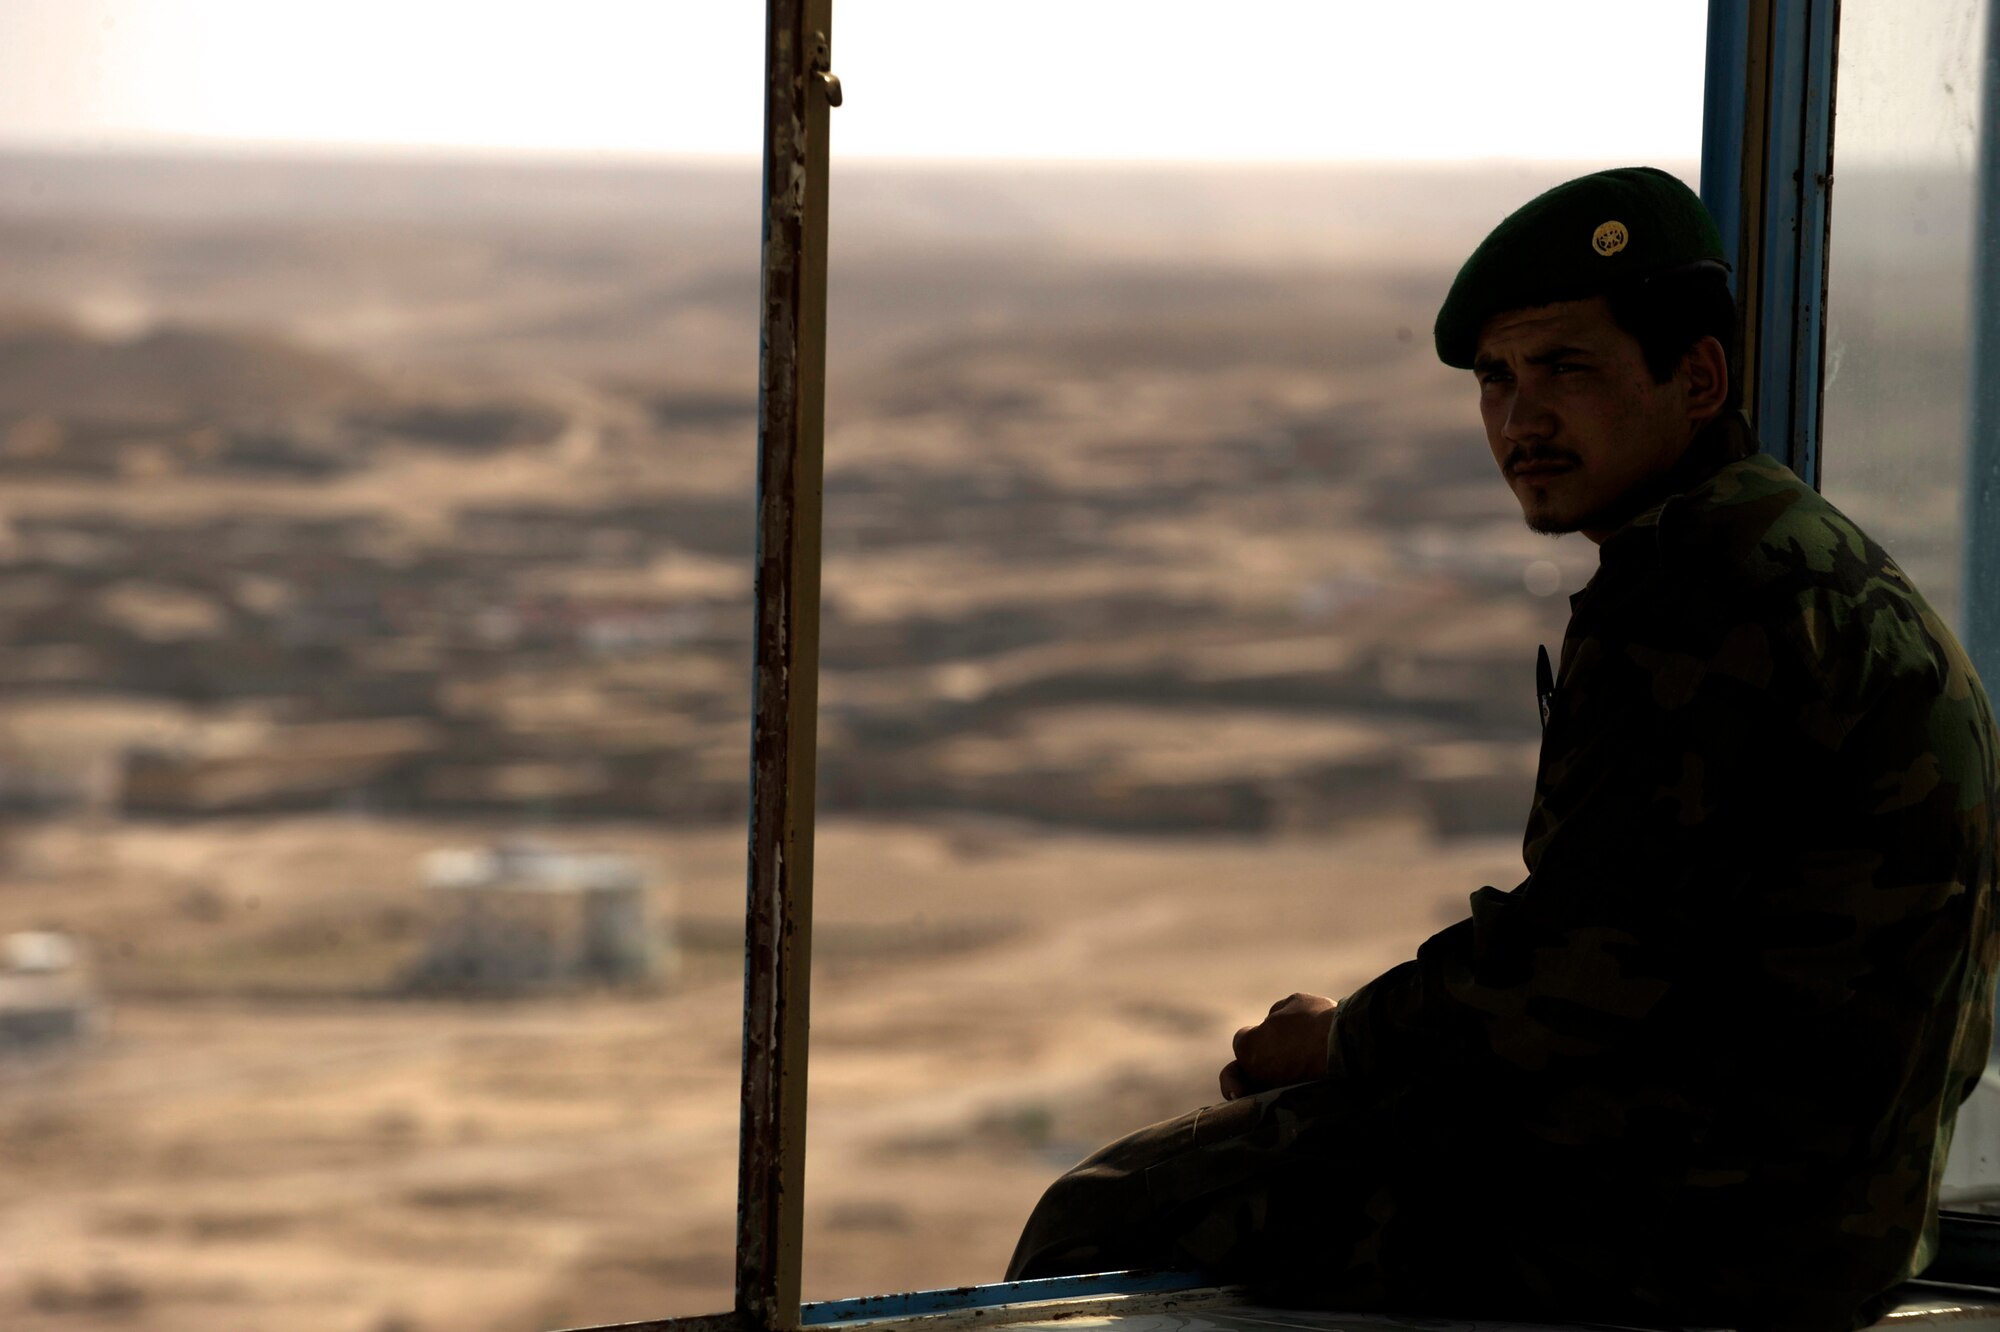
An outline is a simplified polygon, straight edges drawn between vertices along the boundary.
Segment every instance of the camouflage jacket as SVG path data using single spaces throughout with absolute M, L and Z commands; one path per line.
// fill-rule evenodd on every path
M 1983 1069 L 1992 1033 L 1995 963 L 1996 734 L 1988 702 L 1959 643 L 1884 551 L 1755 443 L 1736 417 L 1708 432 L 1709 467 L 1605 540 L 1593 581 L 1573 599 L 1525 840 L 1526 879 L 1513 890 L 1479 889 L 1470 915 L 1341 1005 L 1330 1045 L 1330 1079 L 1364 1104 L 1400 1103 L 1431 1132 L 1480 1143 L 1479 1157 L 1457 1157 L 1454 1196 L 1510 1194 L 1475 1206 L 1525 1286 L 1555 1298 L 1575 1283 L 1621 1289 L 1659 1316 L 1751 1326 L 1841 1328 L 1868 1320 L 1875 1297 L 1934 1256 L 1936 1192 L 1955 1112 Z

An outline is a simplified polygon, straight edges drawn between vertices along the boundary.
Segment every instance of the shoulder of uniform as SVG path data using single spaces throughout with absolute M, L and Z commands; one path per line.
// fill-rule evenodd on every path
M 1658 547 L 1665 561 L 1746 591 L 1778 581 L 1792 586 L 1845 584 L 1861 572 L 1895 571 L 1883 552 L 1849 519 L 1780 462 L 1764 453 L 1754 453 L 1720 467 L 1699 484 L 1668 499 L 1650 514 Z
M 1930 698 L 1940 687 L 1955 696 L 1965 694 L 1963 655 L 1947 627 L 1885 550 L 1833 504 L 1768 455 L 1755 454 L 1721 467 L 1712 477 L 1662 505 L 1657 520 L 1661 567 L 1672 579 L 1697 590 L 1700 604 L 1729 608 L 1721 613 L 1764 625 L 1771 648 L 1791 658 L 1828 698 L 1870 699 L 1900 679 Z

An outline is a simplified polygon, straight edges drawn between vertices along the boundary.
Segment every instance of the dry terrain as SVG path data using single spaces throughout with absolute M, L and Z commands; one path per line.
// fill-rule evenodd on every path
M 0 1053 L 0 1323 L 29 1332 L 90 1328 L 486 1332 L 708 1311 L 727 1305 L 732 1240 L 756 343 L 756 178 L 746 169 L 0 158 L 0 931 L 61 930 L 81 940 L 99 1007 L 85 1042 Z M 1340 993 L 1399 959 L 1482 883 L 1511 883 L 1534 758 L 1533 645 L 1555 642 L 1591 550 L 1526 534 L 1488 461 L 1466 386 L 1431 360 L 1426 327 L 1454 262 L 1491 218 L 1563 169 L 1467 171 L 848 171 L 835 188 L 818 912 L 807 1239 L 808 1297 L 993 1279 L 1045 1179 L 1108 1135 L 1203 1102 L 1232 1029 L 1295 987 Z M 474 997 L 411 988 L 437 916 L 419 874 L 427 852 L 521 839 L 632 856 L 651 871 L 662 972 L 648 985 Z

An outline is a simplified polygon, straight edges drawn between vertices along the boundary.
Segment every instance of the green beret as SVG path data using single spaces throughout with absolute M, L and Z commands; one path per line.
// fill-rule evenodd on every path
M 1601 295 L 1618 286 L 1670 270 L 1707 267 L 1726 272 L 1720 234 L 1698 196 L 1678 179 L 1653 167 L 1630 167 L 1599 172 L 1566 182 L 1531 200 L 1502 221 L 1483 241 L 1460 270 L 1433 326 L 1439 360 L 1458 369 L 1472 367 L 1480 330 L 1494 313 Z

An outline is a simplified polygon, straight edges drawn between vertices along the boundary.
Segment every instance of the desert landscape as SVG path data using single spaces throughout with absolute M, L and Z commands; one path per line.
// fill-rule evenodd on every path
M 73 1029 L 0 1028 L 0 1322 L 9 1328 L 493 1332 L 710 1312 L 729 1305 L 734 1204 L 756 387 L 757 177 L 750 167 L 13 155 L 0 162 L 0 935 L 25 939 L 9 1001 L 64 971 Z M 1556 644 L 1593 549 L 1527 533 L 1484 448 L 1469 383 L 1433 360 L 1428 323 L 1457 262 L 1492 220 L 1569 167 L 1462 168 L 841 168 L 833 189 L 820 802 L 806 1257 L 807 1299 L 993 1280 L 1046 1180 L 1108 1136 L 1210 1100 L 1231 1031 L 1295 988 L 1342 994 L 1412 951 L 1482 884 L 1512 885 L 1536 752 L 1533 649 Z M 424 866 L 486 846 L 615 857 L 646 881 L 647 974 L 469 988 L 418 983 L 465 912 Z M 1942 485 L 1922 504 L 1877 502 L 1942 604 L 1956 597 Z M 1849 323 L 1845 344 L 1850 434 L 1888 428 L 1867 381 L 1870 327 Z M 1952 386 L 1940 380 L 1894 422 L 1948 455 Z M 1949 345 L 1948 311 L 1892 333 Z

